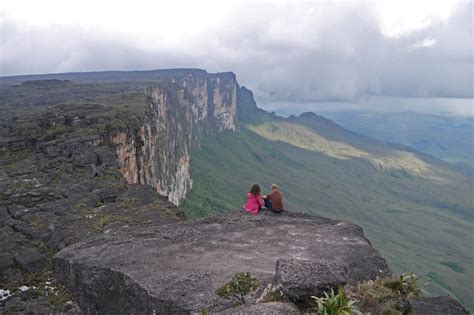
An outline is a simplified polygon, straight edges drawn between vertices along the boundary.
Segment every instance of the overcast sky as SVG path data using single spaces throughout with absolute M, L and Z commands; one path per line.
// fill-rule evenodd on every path
M 38 1 L 2 0 L 0 16 L 0 75 L 82 71 L 149 69 L 183 67 L 203 68 L 211 72 L 234 71 L 240 83 L 252 89 L 260 103 L 358 102 L 371 96 L 386 96 L 402 98 L 421 98 L 466 99 L 472 106 L 474 61 L 473 18 L 473 1 L 456 2 L 444 1 L 315 2 L 283 1 L 257 3 L 245 1 L 92 1 Z

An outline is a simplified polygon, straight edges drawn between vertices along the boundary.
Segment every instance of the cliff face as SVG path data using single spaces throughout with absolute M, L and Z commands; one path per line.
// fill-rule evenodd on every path
M 237 127 L 237 94 L 238 84 L 233 73 L 210 74 L 198 72 L 199 73 L 181 73 L 160 77 L 162 83 L 147 90 L 149 110 L 140 129 L 134 132 L 122 131 L 112 135 L 112 142 L 116 147 L 121 172 L 129 183 L 139 183 L 151 185 L 162 195 L 166 195 L 171 202 L 178 204 L 182 201 L 192 186 L 192 181 L 190 169 L 190 151 L 193 146 L 199 146 L 200 142 L 203 137 L 227 130 L 235 131 Z

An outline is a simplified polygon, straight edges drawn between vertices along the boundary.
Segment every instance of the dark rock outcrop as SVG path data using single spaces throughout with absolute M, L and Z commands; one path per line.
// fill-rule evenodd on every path
M 269 284 L 280 285 L 289 293 L 295 296 L 309 296 L 327 286 L 333 287 L 339 283 L 352 283 L 390 274 L 386 262 L 365 238 L 360 227 L 347 222 L 330 220 L 305 214 L 287 213 L 276 215 L 266 212 L 256 216 L 239 211 L 232 212 L 205 219 L 163 226 L 136 229 L 132 227 L 119 231 L 114 231 L 65 248 L 54 257 L 53 262 L 56 277 L 69 288 L 84 311 L 89 314 L 140 313 L 193 313 L 205 308 L 215 313 L 233 307 L 230 302 L 217 296 L 215 290 L 230 280 L 235 273 L 247 271 L 259 279 L 263 287 Z M 328 280 L 318 283 L 319 278 Z M 316 282 L 314 286 L 310 284 L 312 280 Z M 337 283 L 329 283 L 335 279 Z
M 448 296 L 439 296 L 437 297 L 423 297 L 417 298 L 410 300 L 411 308 L 414 314 L 419 315 L 468 315 L 469 313 L 459 302 Z
M 50 105 L 52 96 L 64 93 L 73 100 L 75 96 L 47 85 L 40 91 L 27 89 L 28 85 L 19 88 L 36 105 L 22 109 L 10 103 L 18 98 L 16 94 L 9 97 L 0 91 L 0 290 L 9 289 L 10 294 L 0 299 L 0 314 L 9 313 L 16 309 L 20 313 L 61 313 L 68 300 L 66 295 L 56 299 L 50 299 L 45 295 L 52 290 L 49 279 L 51 275 L 51 258 L 56 252 L 73 243 L 113 229 L 123 229 L 131 225 L 166 224 L 182 220 L 185 216 L 183 211 L 170 203 L 167 199 L 150 186 L 128 184 L 121 174 L 115 145 L 108 142 L 110 135 L 117 134 L 118 130 L 132 130 L 139 120 L 135 114 L 124 115 L 122 110 L 97 104 L 63 105 L 42 107 L 43 101 Z M 38 290 L 39 297 L 30 296 L 18 298 L 21 293 L 20 288 L 34 285 Z M 113 125 L 123 123 L 126 127 Z M 63 289 L 55 287 L 54 292 Z

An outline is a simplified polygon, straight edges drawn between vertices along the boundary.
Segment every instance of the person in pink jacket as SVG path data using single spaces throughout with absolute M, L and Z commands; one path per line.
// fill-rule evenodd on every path
M 243 206 L 244 210 L 248 212 L 253 214 L 257 214 L 260 209 L 262 208 L 263 204 L 263 202 L 260 196 L 260 186 L 257 184 L 253 184 L 249 192 L 247 194 L 247 203 Z

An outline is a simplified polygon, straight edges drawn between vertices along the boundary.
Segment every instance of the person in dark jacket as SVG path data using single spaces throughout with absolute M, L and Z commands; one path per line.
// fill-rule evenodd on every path
M 266 208 L 275 213 L 279 213 L 283 211 L 284 210 L 283 203 L 283 194 L 278 190 L 278 186 L 274 184 L 273 183 L 271 187 L 272 191 L 269 195 L 263 196 L 264 203 Z

